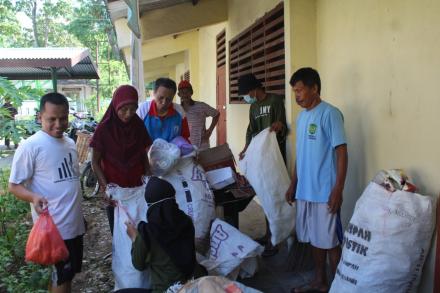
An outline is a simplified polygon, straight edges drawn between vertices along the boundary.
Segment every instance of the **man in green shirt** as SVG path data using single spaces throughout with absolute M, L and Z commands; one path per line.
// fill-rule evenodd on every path
M 244 148 L 240 153 L 240 160 L 242 159 L 253 137 L 263 130 L 269 127 L 277 134 L 277 138 L 281 153 L 285 161 L 285 149 L 287 129 L 286 117 L 283 96 L 271 93 L 266 93 L 260 81 L 252 74 L 247 74 L 240 77 L 238 81 L 239 91 L 239 95 L 242 95 L 245 101 L 251 104 L 249 112 L 249 123 L 246 134 L 246 144 Z
M 284 96 L 266 92 L 261 83 L 253 74 L 247 74 L 240 77 L 238 81 L 239 95 L 242 95 L 246 102 L 251 104 L 249 111 L 249 123 L 246 134 L 246 145 L 239 155 L 240 160 L 244 158 L 247 149 L 253 137 L 266 128 L 270 127 L 270 130 L 276 132 L 278 144 L 284 160 L 286 162 L 286 141 L 287 127 L 284 103 Z M 268 223 L 266 218 L 266 234 L 263 238 L 259 239 L 259 242 L 265 243 L 265 250 L 262 256 L 271 256 L 277 253 L 277 249 L 273 247 L 270 241 L 270 231 Z

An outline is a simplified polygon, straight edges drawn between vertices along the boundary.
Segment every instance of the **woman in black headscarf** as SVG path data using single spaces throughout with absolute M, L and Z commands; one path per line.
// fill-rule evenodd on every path
M 139 270 L 145 270 L 148 266 L 151 271 L 153 292 L 163 292 L 170 286 L 178 281 L 184 282 L 193 276 L 196 264 L 194 238 L 195 236 L 194 227 L 191 218 L 178 208 L 175 198 L 175 190 L 171 184 L 166 181 L 156 177 L 152 177 L 147 184 L 145 192 L 145 199 L 148 205 L 147 216 L 148 223 L 140 222 L 137 231 L 133 223 L 127 223 L 127 232 L 133 242 L 132 247 L 132 261 L 135 268 Z

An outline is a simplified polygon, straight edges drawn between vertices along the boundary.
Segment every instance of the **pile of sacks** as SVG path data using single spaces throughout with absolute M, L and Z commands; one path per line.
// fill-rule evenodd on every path
M 196 247 L 205 245 L 209 240 L 210 225 L 215 217 L 215 207 L 214 196 L 207 180 L 205 172 L 195 161 L 196 149 L 182 138 L 178 137 L 169 143 L 161 139 L 156 139 L 150 149 L 148 155 L 152 173 L 156 176 L 159 176 L 171 183 L 176 191 L 176 200 L 179 208 L 192 218 L 195 227 Z
M 195 229 L 195 238 L 198 262 L 208 270 L 210 275 L 226 277 L 234 281 L 239 276 L 243 278 L 254 276 L 258 268 L 257 258 L 263 252 L 264 248 L 246 235 L 227 223 L 216 218 L 214 196 L 205 172 L 201 166 L 197 164 L 195 159 L 196 151 L 190 144 L 181 140 L 170 143 L 157 138 L 151 147 L 148 156 L 153 175 L 161 177 L 171 183 L 176 191 L 176 201 L 180 209 L 192 218 Z M 141 288 L 150 288 L 150 278 L 148 270 L 141 272 L 136 270 L 131 263 L 131 241 L 126 232 L 125 222 L 128 220 L 137 226 L 140 221 L 146 221 L 147 206 L 144 199 L 144 191 L 149 178 L 145 178 L 143 186 L 132 188 L 124 188 L 113 185 L 107 187 L 107 194 L 119 203 L 115 209 L 115 218 L 113 240 L 113 252 L 112 267 L 115 278 L 115 290 L 132 287 Z M 210 179 L 215 181 L 218 186 L 223 186 L 231 183 L 230 168 L 226 171 L 220 169 L 221 176 L 214 174 Z M 274 228 L 275 234 L 274 244 L 279 243 L 288 233 L 280 234 L 282 227 Z M 281 224 L 282 219 L 276 218 L 275 223 Z M 258 292 L 250 289 L 242 292 Z M 283 186 L 289 183 L 285 180 Z M 269 211 L 270 216 L 274 215 Z M 268 200 L 264 200 L 265 205 Z

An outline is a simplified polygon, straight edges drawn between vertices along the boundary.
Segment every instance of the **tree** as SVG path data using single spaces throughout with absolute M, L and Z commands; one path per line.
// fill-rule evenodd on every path
M 16 145 L 20 140 L 21 138 L 25 137 L 34 132 L 39 128 L 33 121 L 14 121 L 7 110 L 2 107 L 8 101 L 16 108 L 19 108 L 24 100 L 38 100 L 43 93 L 41 90 L 32 88 L 29 86 L 22 86 L 18 88 L 10 81 L 4 78 L 0 77 L 0 138 L 9 137 Z
M 128 78 L 124 64 L 118 60 L 119 56 L 112 24 L 103 0 L 79 0 L 79 7 L 74 8 L 74 15 L 67 27 L 68 31 L 78 39 L 82 44 L 91 49 L 91 53 L 98 65 L 100 77 L 99 81 L 92 81 L 96 86 L 98 90 L 98 97 L 103 98 L 111 98 L 113 90 L 119 85 L 128 82 Z
M 66 34 L 66 20 L 73 14 L 73 8 L 70 1 L 62 0 L 16 0 L 16 9 L 25 13 L 32 21 L 33 43 L 33 47 L 58 47 L 75 46 L 80 45 L 80 42 L 70 34 Z
M 26 47 L 31 44 L 30 39 L 30 31 L 21 27 L 17 18 L 16 15 L 17 10 L 13 4 L 10 0 L 0 0 L 0 47 Z
M 89 48 L 92 56 L 98 67 L 100 79 L 89 82 L 97 88 L 97 99 L 110 99 L 113 91 L 118 85 L 129 82 L 125 66 L 120 60 L 114 31 L 104 0 L 78 0 L 74 2 L 70 0 L 0 0 L 0 47 L 7 47 L 84 47 Z M 16 16 L 16 12 L 23 12 L 32 22 L 31 28 L 22 27 Z

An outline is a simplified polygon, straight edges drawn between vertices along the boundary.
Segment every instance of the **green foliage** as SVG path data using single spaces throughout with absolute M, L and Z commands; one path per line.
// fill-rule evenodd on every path
M 11 0 L 0 0 L 0 47 L 24 47 L 32 45 L 30 41 L 31 37 L 30 31 L 21 27 L 16 16 L 17 11 Z
M 8 138 L 16 145 L 23 139 L 28 137 L 39 130 L 41 127 L 37 124 L 36 124 L 34 120 L 17 120 L 17 121 L 6 119 L 0 119 L 0 138 Z
M 14 121 L 11 116 L 8 110 L 3 108 L 0 109 L 0 138 L 8 138 L 16 144 L 22 139 L 37 131 L 40 127 L 36 124 L 34 120 L 22 120 Z M 21 105 L 24 100 L 38 100 L 43 93 L 43 91 L 38 89 L 34 89 L 29 86 L 25 85 L 18 88 L 10 81 L 0 77 L 0 107 L 7 101 L 9 101 L 16 109 Z
M 4 104 L 5 100 L 9 100 L 15 108 L 19 108 L 24 100 L 38 100 L 40 96 L 44 93 L 41 89 L 35 89 L 28 85 L 22 85 L 18 87 L 12 82 L 6 79 L 7 78 L 0 77 L 0 106 Z
M 91 53 L 96 61 L 96 53 L 98 50 L 98 60 L 115 59 L 117 55 L 112 54 L 109 42 L 111 38 L 113 38 L 112 24 L 108 16 L 104 1 L 102 0 L 78 0 L 77 2 L 78 6 L 73 9 L 73 13 L 69 23 L 66 27 L 67 31 L 78 39 L 83 45 L 91 50 Z
M 14 196 L 7 192 L 7 188 L 9 171 L 0 170 L 0 268 L 0 292 L 47 292 L 50 273 L 50 268 L 30 263 L 25 263 L 24 259 L 25 247 L 29 232 L 32 226 L 29 214 L 29 204 L 22 201 L 17 200 Z
M 105 0 L 0 0 L 0 47 L 82 47 L 89 48 L 93 59 L 97 64 L 100 77 L 99 81 L 93 80 L 89 83 L 99 89 L 99 96 L 101 101 L 111 99 L 114 88 L 129 81 L 124 63 L 119 60 L 119 52 L 113 27 L 105 5 Z M 25 15 L 30 19 L 31 27 L 26 28 L 18 21 L 17 12 Z M 94 102 L 90 101 L 86 102 L 89 112 L 99 112 L 103 109 L 96 109 L 96 98 Z M 19 106 L 25 97 L 12 96 L 13 104 Z M 3 88 L 8 89 L 11 85 L 0 79 L 0 97 Z
M 22 12 L 32 20 L 33 45 L 36 47 L 57 47 L 74 46 L 81 44 L 73 36 L 65 33 L 65 21 L 73 12 L 72 6 L 70 1 L 60 0 L 55 1 L 41 0 L 17 0 L 15 3 L 15 7 L 18 11 Z

